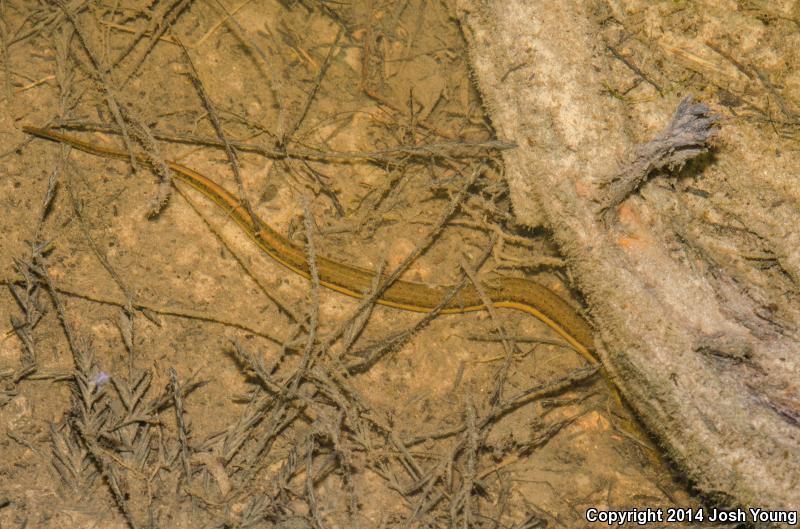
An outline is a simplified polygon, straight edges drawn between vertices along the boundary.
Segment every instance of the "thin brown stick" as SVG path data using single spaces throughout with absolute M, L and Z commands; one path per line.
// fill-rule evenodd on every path
M 284 340 L 273 335 L 242 323 L 216 315 L 194 310 L 167 307 L 138 299 L 133 302 L 134 309 L 161 315 L 180 318 L 207 322 L 238 329 L 266 339 L 278 345 L 285 344 Z M 94 303 L 117 306 L 124 309 L 127 305 L 127 299 L 108 296 L 100 294 L 89 294 L 68 286 L 59 285 L 54 287 L 59 294 L 82 299 Z M 0 278 L 0 284 L 10 286 L 24 284 L 22 279 Z
M 135 168 L 137 166 L 133 152 L 133 145 L 119 104 L 113 90 L 111 82 L 91 48 L 82 27 L 75 16 L 67 5 L 63 0 L 54 0 L 61 9 L 74 28 L 77 38 L 88 57 L 93 67 L 93 72 L 99 81 L 106 96 L 106 101 L 122 136 L 125 145 L 130 154 L 131 165 Z
M 2 54 L 4 66 L 4 82 L 6 105 L 10 108 L 14 108 L 14 92 L 12 84 L 12 79 L 8 39 L 8 34 L 9 30 L 8 25 L 8 20 L 6 12 L 6 0 L 0 0 L 0 46 L 2 49 Z
M 311 286 L 311 305 L 309 317 L 309 325 L 307 341 L 303 357 L 303 363 L 299 373 L 295 380 L 291 394 L 295 392 L 302 376 L 306 370 L 310 368 L 312 360 L 313 347 L 315 342 L 319 318 L 319 297 L 320 283 L 319 272 L 317 266 L 316 251 L 313 234 L 313 226 L 314 222 L 309 207 L 308 200 L 304 197 L 303 201 L 304 219 L 304 224 L 306 240 L 306 248 L 310 274 Z
M 78 220 L 81 231 L 93 252 L 95 256 L 123 294 L 126 300 L 126 304 L 124 308 L 129 314 L 133 314 L 134 298 L 133 294 L 117 271 L 112 266 L 107 257 L 93 238 L 88 225 L 83 215 L 81 203 L 74 190 L 70 177 L 68 175 L 66 186 L 72 205 L 75 216 Z M 61 164 L 67 163 L 65 159 L 62 155 Z M 65 154 L 64 149 L 61 154 Z
M 512 362 L 515 345 L 512 341 L 505 339 L 507 333 L 499 317 L 492 301 L 486 292 L 478 278 L 476 273 L 466 261 L 462 259 L 461 263 L 461 267 L 464 272 L 469 278 L 484 304 L 497 331 L 506 354 L 504 363 L 498 375 L 494 392 L 490 400 L 493 404 L 499 402 L 502 397 L 502 389 L 505 383 Z M 490 247 L 495 243 L 497 237 L 493 237 Z
M 312 88 L 306 99 L 303 107 L 294 123 L 284 132 L 279 143 L 280 146 L 285 146 L 290 143 L 295 133 L 305 119 L 310 108 L 321 85 L 322 81 L 330 66 L 334 55 L 339 46 L 340 41 L 344 33 L 344 28 L 340 26 L 333 43 L 329 48 L 328 53 L 315 78 L 312 84 Z
M 282 97 L 278 90 L 282 83 L 281 79 L 276 73 L 279 69 L 275 67 L 261 48 L 255 44 L 254 40 L 247 31 L 235 18 L 219 0 L 212 0 L 210 3 L 214 4 L 222 12 L 229 27 L 236 38 L 244 45 L 255 51 L 255 52 L 262 60 L 262 65 L 268 74 L 267 79 L 267 86 L 273 99 L 274 103 L 277 107 L 278 115 L 282 115 L 284 111 Z
M 147 28 L 136 34 L 129 44 L 128 47 L 121 52 L 114 61 L 112 67 L 117 67 L 135 48 L 143 37 L 149 33 L 151 36 L 146 48 L 139 59 L 130 69 L 120 86 L 123 87 L 132 79 L 156 45 L 177 19 L 193 2 L 193 0 L 177 0 L 167 7 L 164 14 L 160 17 L 153 15 Z
M 244 206 L 254 226 L 259 226 L 260 222 L 258 217 L 253 209 L 244 186 L 243 178 L 240 171 L 236 153 L 226 136 L 212 103 L 209 98 L 189 53 L 181 41 L 176 36 L 175 38 L 183 53 L 184 58 L 189 68 L 188 75 L 204 106 L 218 139 L 222 144 L 231 167 L 238 190 L 239 200 Z
M 174 368 L 169 368 L 170 385 L 176 416 L 176 420 L 180 444 L 180 457 L 184 472 L 187 487 L 191 486 L 192 471 L 189 456 L 188 438 L 186 425 L 184 419 L 184 410 L 182 394 L 180 385 L 178 381 L 177 373 Z
M 342 151 L 290 148 L 282 149 L 229 139 L 230 145 L 239 151 L 256 153 L 274 159 L 293 159 L 334 163 L 373 162 L 383 166 L 387 164 L 396 164 L 407 159 L 455 158 L 466 159 L 484 159 L 491 152 L 516 148 L 516 144 L 496 140 L 478 141 L 456 141 L 414 145 L 404 145 L 373 151 Z M 224 143 L 214 139 L 190 134 L 173 134 L 166 132 L 153 131 L 154 138 L 168 142 L 206 146 L 224 149 Z M 111 134 L 119 134 L 118 130 L 103 124 L 79 121 L 64 121 L 52 125 L 52 128 L 80 131 L 90 131 Z
M 301 160 L 302 164 L 313 179 L 323 190 L 324 193 L 329 197 L 335 208 L 337 213 L 340 217 L 344 217 L 346 213 L 336 193 L 328 183 L 329 177 L 311 166 L 307 160 Z
M 654 88 L 659 94 L 663 93 L 663 88 L 648 76 L 630 60 L 620 53 L 617 49 L 606 43 L 606 47 L 609 52 L 639 77 Z
M 528 403 L 542 398 L 560 394 L 590 380 L 596 376 L 599 370 L 595 365 L 572 370 L 566 375 L 554 381 L 539 385 L 519 393 L 494 408 L 478 422 L 480 429 L 500 417 L 509 413 Z M 442 439 L 463 433 L 466 428 L 464 424 L 450 429 L 423 435 L 418 435 L 405 440 L 405 444 L 410 447 L 431 440 Z

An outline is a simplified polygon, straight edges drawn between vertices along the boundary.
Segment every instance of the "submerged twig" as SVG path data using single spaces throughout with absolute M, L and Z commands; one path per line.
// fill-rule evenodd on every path
M 637 147 L 635 151 L 635 158 L 618 173 L 603 184 L 604 190 L 599 200 L 601 215 L 622 202 L 639 188 L 653 172 L 660 170 L 678 170 L 690 160 L 708 151 L 710 141 L 717 133 L 717 124 L 723 117 L 712 112 L 706 104 L 693 102 L 691 96 L 687 96 L 679 104 L 669 125 L 652 140 Z

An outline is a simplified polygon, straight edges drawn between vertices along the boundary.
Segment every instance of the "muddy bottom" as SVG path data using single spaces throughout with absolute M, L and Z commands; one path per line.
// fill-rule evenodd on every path
M 308 252 L 386 274 L 399 268 L 410 253 L 423 250 L 400 277 L 435 285 L 501 276 L 528 277 L 554 290 L 580 310 L 565 265 L 544 230 L 525 230 L 515 224 L 498 150 L 509 147 L 495 137 L 470 79 L 463 39 L 446 6 L 437 2 L 360 2 L 350 5 L 298 2 L 137 2 L 55 5 L 7 0 L 3 7 L 0 213 L 0 324 L 0 527 L 516 527 L 579 527 L 590 509 L 696 508 L 699 503 L 662 460 L 605 377 L 548 327 L 527 314 L 506 309 L 434 316 L 370 305 L 314 284 L 270 259 L 225 210 L 163 171 L 162 159 L 181 163 L 225 187 L 256 215 Z M 145 153 L 145 163 L 95 156 L 24 134 L 21 126 L 49 127 L 104 148 Z

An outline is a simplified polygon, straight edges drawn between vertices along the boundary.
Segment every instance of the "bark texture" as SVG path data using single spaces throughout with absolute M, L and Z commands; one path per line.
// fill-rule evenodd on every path
M 500 139 L 517 142 L 518 148 L 503 152 L 516 215 L 523 224 L 547 224 L 566 256 L 577 285 L 584 294 L 597 332 L 601 357 L 625 395 L 670 454 L 702 491 L 723 504 L 785 509 L 800 506 L 800 347 L 797 342 L 800 306 L 798 302 L 800 213 L 798 145 L 757 120 L 739 119 L 718 104 L 722 83 L 709 72 L 707 88 L 697 95 L 725 115 L 714 151 L 689 163 L 680 173 L 638 180 L 620 196 L 618 183 L 647 149 L 641 145 L 668 129 L 686 89 L 664 90 L 664 84 L 650 79 L 650 97 L 634 101 L 612 96 L 609 87 L 620 80 L 619 65 L 606 40 L 609 19 L 628 21 L 632 10 L 613 2 L 502 0 L 459 0 L 457 10 L 469 45 L 475 78 Z M 650 33 L 649 57 L 631 55 L 631 60 L 657 69 L 687 67 L 669 63 L 687 59 L 664 29 Z M 701 12 L 700 32 L 725 31 L 714 24 L 712 6 Z M 743 83 L 766 89 L 755 76 Z M 633 77 L 647 76 L 646 68 Z M 654 14 L 643 11 L 642 20 Z

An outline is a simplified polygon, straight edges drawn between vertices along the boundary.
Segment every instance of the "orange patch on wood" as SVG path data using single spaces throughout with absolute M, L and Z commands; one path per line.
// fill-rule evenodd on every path
M 639 215 L 635 208 L 628 203 L 622 203 L 618 208 L 618 216 L 620 223 L 629 226 L 638 226 L 641 220 Z
M 587 185 L 584 179 L 579 179 L 575 181 L 575 190 L 577 195 L 581 197 L 587 197 L 592 195 L 593 190 L 592 186 Z
M 611 425 L 607 418 L 596 412 L 592 412 L 587 414 L 576 422 L 580 429 L 586 431 L 607 431 L 611 429 Z
M 630 252 L 634 251 L 638 251 L 642 249 L 647 246 L 646 242 L 640 238 L 635 236 L 621 236 L 617 238 L 617 244 L 625 250 Z

